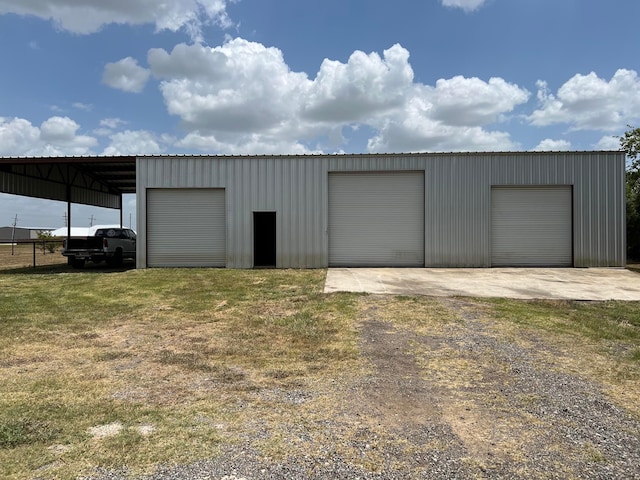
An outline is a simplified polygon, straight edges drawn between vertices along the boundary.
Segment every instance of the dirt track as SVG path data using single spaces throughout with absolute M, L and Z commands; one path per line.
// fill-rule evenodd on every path
M 384 296 L 363 296 L 361 314 L 358 323 L 363 370 L 325 384 L 294 383 L 289 389 L 255 392 L 255 401 L 235 408 L 256 409 L 252 421 L 227 433 L 234 438 L 215 459 L 195 464 L 163 467 L 147 479 L 206 478 L 216 479 L 335 478 L 399 479 L 412 478 L 584 478 L 621 479 L 640 478 L 640 420 L 607 397 L 603 386 L 572 368 L 575 353 L 551 342 L 543 333 L 503 330 L 483 306 L 470 300 L 440 299 L 438 308 L 451 319 L 422 325 L 394 321 Z M 286 450 L 265 455 L 264 447 L 275 438 L 287 445 Z M 104 472 L 95 478 L 106 479 L 127 478 L 125 472 Z M 411 303 L 402 316 L 411 316 Z

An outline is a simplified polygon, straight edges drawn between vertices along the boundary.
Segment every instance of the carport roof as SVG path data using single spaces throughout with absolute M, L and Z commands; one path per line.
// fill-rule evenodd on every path
M 179 155 L 79 156 L 27 157 L 0 157 L 0 192 L 5 193 L 113 208 L 122 208 L 122 194 L 131 194 L 136 192 L 136 158 L 198 157 L 217 158 L 232 158 L 237 157 L 232 155 Z M 505 155 L 532 156 L 541 155 L 541 152 L 484 152 L 480 153 L 442 152 L 425 154 L 430 156 L 489 155 Z M 312 154 L 314 155 L 250 155 L 258 158 L 291 157 L 298 158 L 323 157 L 328 155 Z M 398 154 L 384 153 L 376 154 L 350 154 L 349 157 L 372 156 L 393 156 Z M 423 153 L 403 154 L 403 156 L 414 155 L 426 155 Z M 569 153 L 577 154 L 586 152 L 561 152 L 565 155 Z M 625 155 L 621 152 L 596 152 L 600 153 L 614 153 Z M 544 152 L 546 155 L 559 152 Z
M 57 157 L 0 157 L 0 192 L 19 195 L 100 206 L 110 208 L 120 208 L 122 194 L 136 193 L 136 156 L 61 156 Z

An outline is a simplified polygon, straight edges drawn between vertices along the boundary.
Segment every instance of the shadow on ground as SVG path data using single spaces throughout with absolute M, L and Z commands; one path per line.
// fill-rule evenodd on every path
M 105 263 L 96 264 L 88 263 L 82 268 L 76 269 L 65 263 L 37 266 L 22 267 L 16 268 L 0 269 L 0 275 L 17 275 L 26 274 L 30 275 L 47 274 L 76 273 L 107 273 L 120 272 L 135 269 L 136 265 L 134 261 L 129 261 L 125 260 L 122 266 L 110 266 Z

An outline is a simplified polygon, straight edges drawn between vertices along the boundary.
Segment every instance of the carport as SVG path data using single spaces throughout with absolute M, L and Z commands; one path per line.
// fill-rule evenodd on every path
M 0 192 L 67 202 L 69 219 L 72 203 L 119 209 L 122 224 L 123 194 L 136 194 L 138 268 L 203 266 L 235 268 L 250 268 L 267 265 L 282 268 L 366 267 L 450 268 L 521 267 L 622 267 L 625 263 L 625 156 L 623 152 L 515 152 L 306 155 L 172 155 L 0 158 Z
M 68 223 L 67 237 L 71 235 L 71 204 L 83 204 L 120 210 L 120 226 L 123 221 L 123 195 L 136 193 L 136 156 L 105 156 L 97 157 L 77 156 L 75 157 L 24 157 L 0 158 L 0 192 L 11 194 L 66 202 Z

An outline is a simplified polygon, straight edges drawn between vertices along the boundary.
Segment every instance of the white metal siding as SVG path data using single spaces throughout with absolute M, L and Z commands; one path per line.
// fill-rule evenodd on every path
M 625 266 L 625 157 L 623 152 L 513 152 L 509 153 L 449 153 L 254 156 L 174 156 L 138 157 L 137 164 L 138 267 L 147 268 L 146 227 L 147 188 L 224 188 L 226 193 L 227 268 L 251 268 L 253 264 L 252 211 L 276 211 L 278 216 L 278 237 L 277 266 L 283 268 L 322 268 L 328 265 L 329 246 L 328 180 L 333 173 L 424 171 L 425 191 L 425 265 L 429 267 L 491 267 L 491 186 L 504 185 L 525 187 L 573 185 L 573 265 L 577 267 Z
M 572 266 L 572 191 L 570 186 L 551 186 L 549 187 L 493 187 L 491 192 L 492 266 Z
M 152 267 L 224 267 L 226 262 L 225 189 L 148 189 L 147 194 L 147 266 Z
M 384 173 L 329 173 L 329 266 L 424 266 L 424 174 L 420 172 L 386 172 Z

